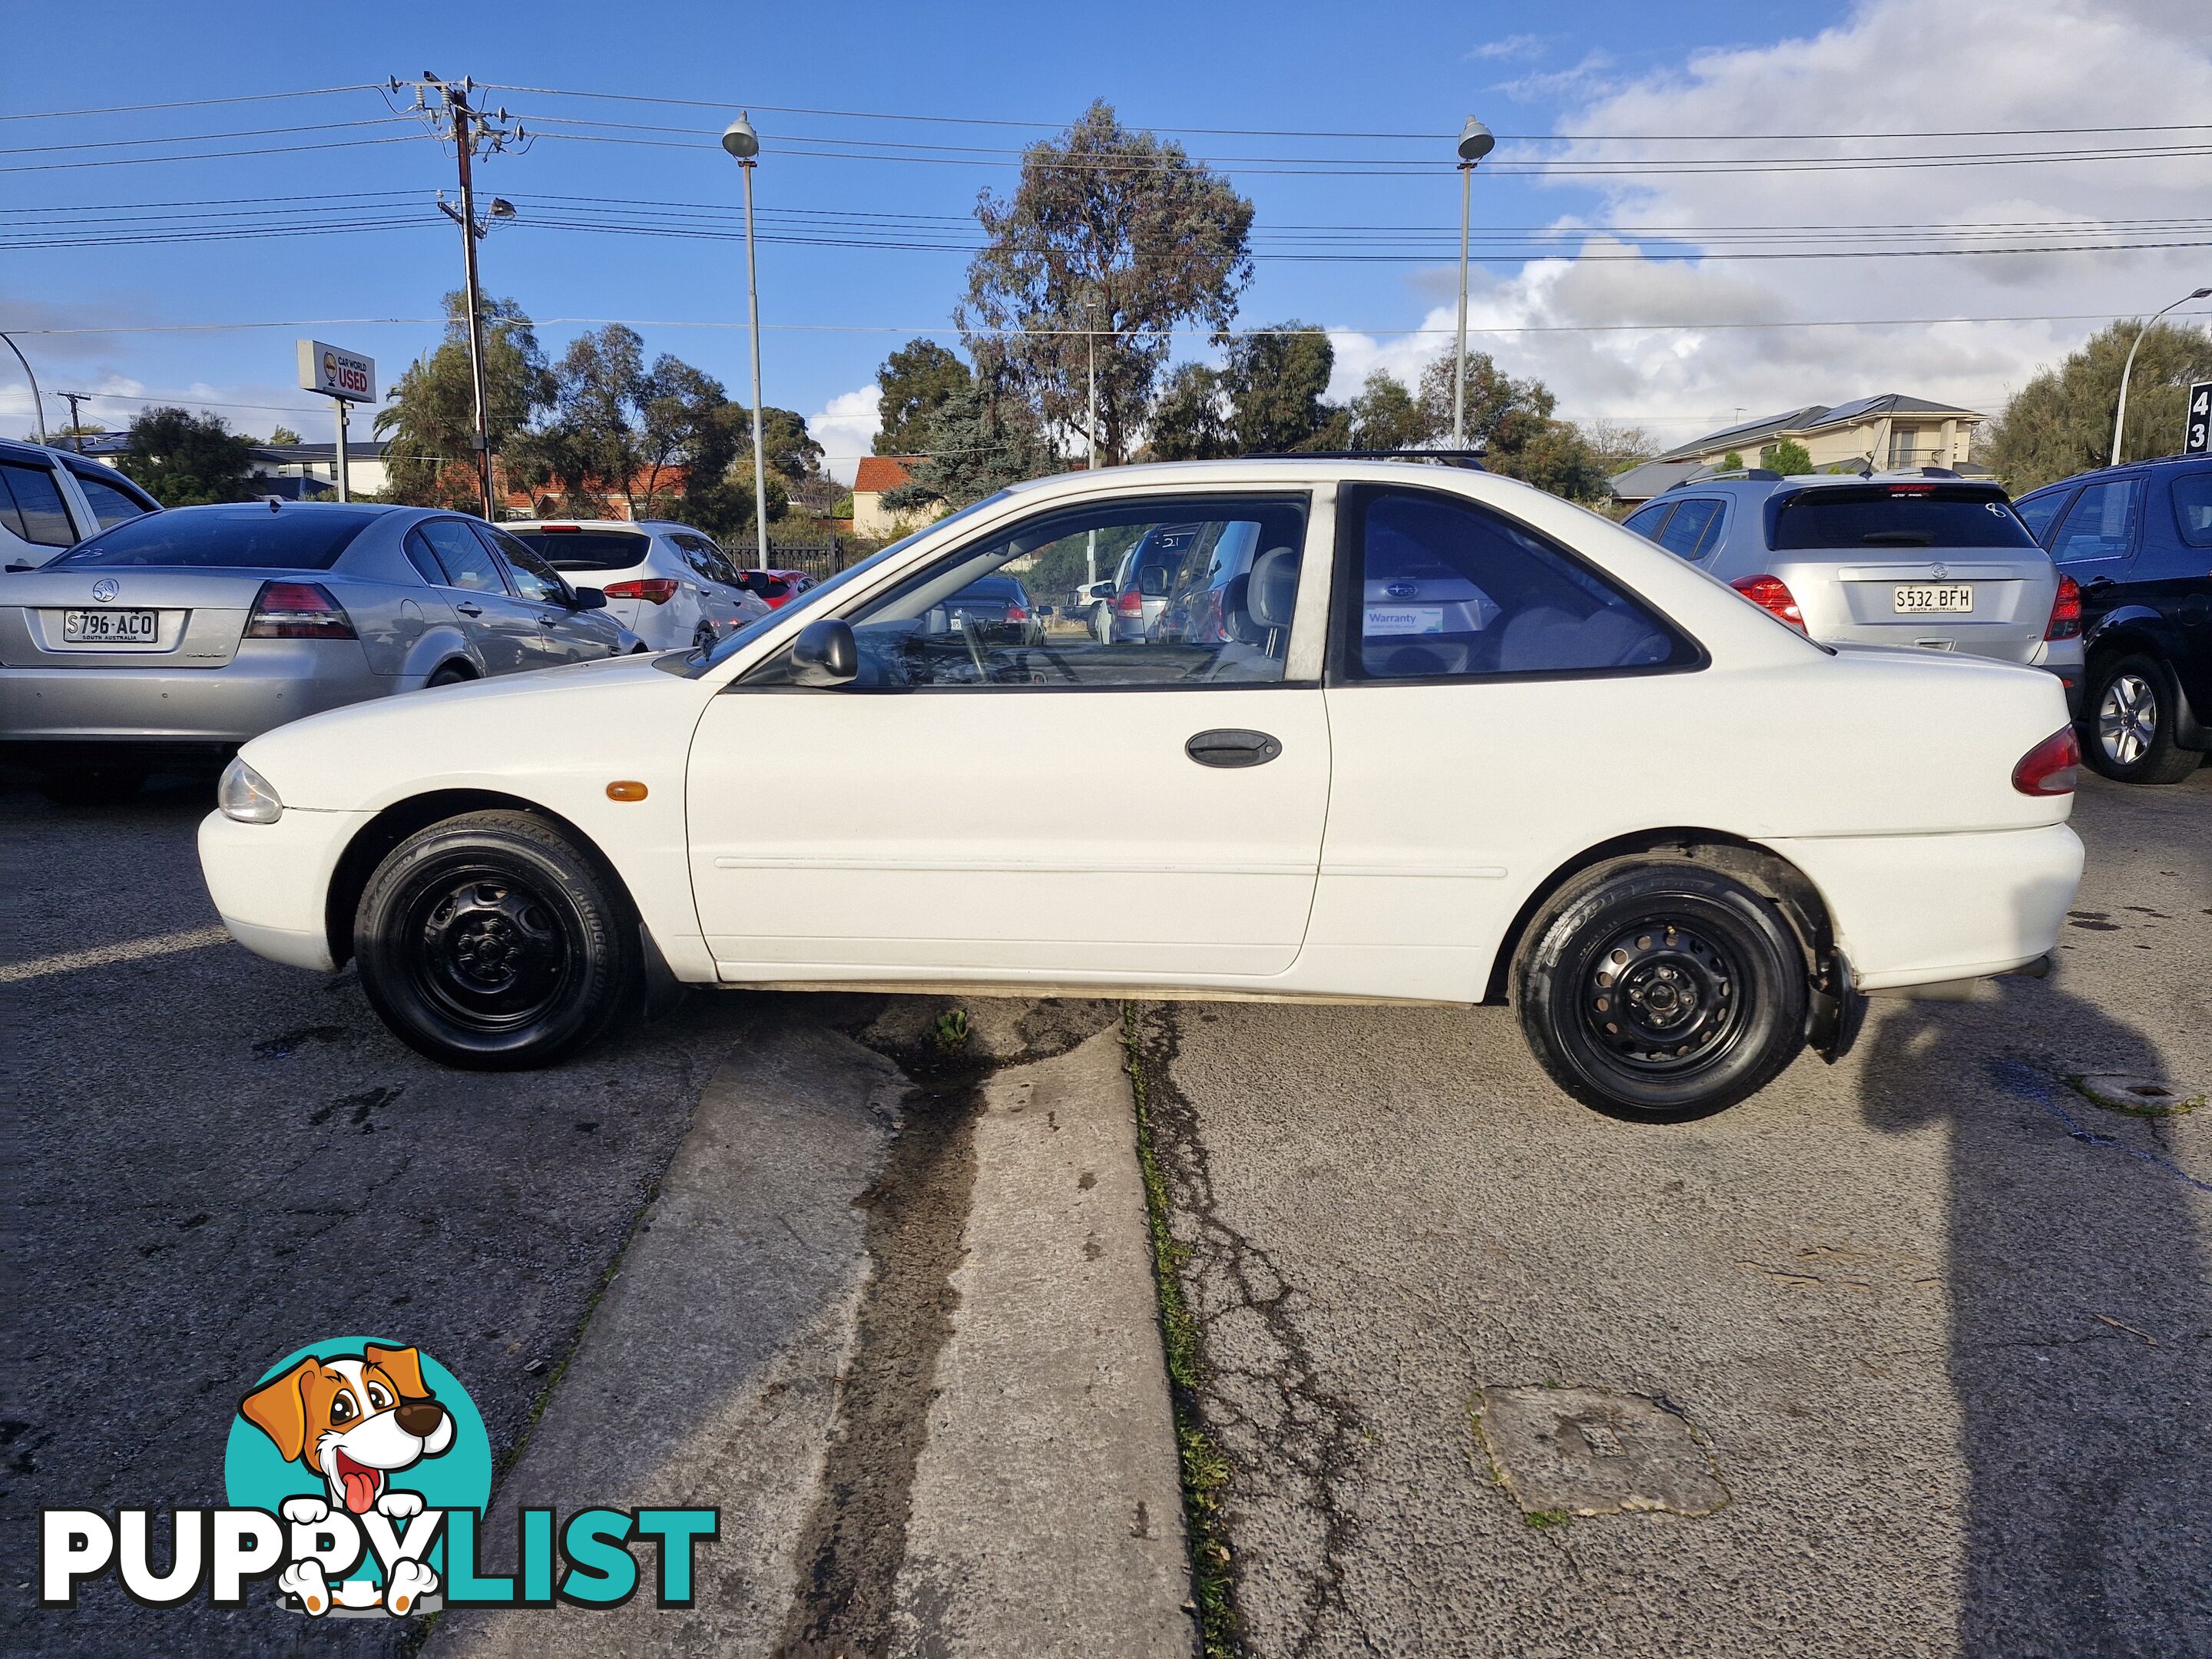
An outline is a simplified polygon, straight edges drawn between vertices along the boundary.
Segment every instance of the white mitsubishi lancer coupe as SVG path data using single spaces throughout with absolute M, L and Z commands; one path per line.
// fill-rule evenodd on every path
M 1317 457 L 1119 468 L 1020 484 L 953 514 L 714 646 L 452 686 L 320 714 L 254 738 L 231 767 L 198 844 L 212 897 L 235 939 L 273 960 L 327 971 L 349 958 L 391 1029 L 424 1054 L 462 1067 L 532 1067 L 574 1051 L 677 986 L 1512 1005 L 1537 1057 L 1566 1092 L 1613 1115 L 1681 1120 L 1758 1091 L 1808 1044 L 1832 1059 L 1850 1043 L 1868 990 L 1987 976 L 2032 965 L 2051 949 L 2082 866 L 2068 819 L 2078 754 L 2057 678 L 2032 668 L 1905 649 L 1822 646 L 1641 536 L 1522 484 L 1462 467 Z M 1166 598 L 1142 638 L 1103 645 L 1072 616 L 1013 629 L 976 626 L 947 602 L 1000 571 L 1037 594 L 1071 592 L 1133 548 L 1173 546 L 1146 576 Z

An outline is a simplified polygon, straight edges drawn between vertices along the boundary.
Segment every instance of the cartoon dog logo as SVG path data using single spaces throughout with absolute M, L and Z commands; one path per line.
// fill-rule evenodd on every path
M 358 1354 L 307 1358 L 245 1396 L 239 1413 L 269 1437 L 287 1462 L 297 1462 L 321 1478 L 325 1498 L 289 1498 L 282 1506 L 286 1520 L 313 1525 L 340 1509 L 357 1516 L 373 1511 L 398 1522 L 421 1512 L 425 1504 L 420 1493 L 392 1488 L 391 1476 L 447 1451 L 454 1440 L 454 1419 L 425 1384 L 418 1350 L 369 1344 Z M 341 1585 L 338 1602 L 348 1607 L 381 1601 L 389 1612 L 403 1616 L 438 1585 L 436 1574 L 419 1562 L 402 1561 L 380 1595 L 368 1581 Z M 328 1611 L 333 1601 L 320 1565 L 312 1559 L 289 1565 L 278 1577 L 279 1589 L 296 1596 L 311 1615 Z

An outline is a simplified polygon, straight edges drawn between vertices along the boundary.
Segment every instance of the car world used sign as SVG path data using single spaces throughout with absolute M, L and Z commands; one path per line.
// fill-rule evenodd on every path
M 350 402 L 374 402 L 376 396 L 374 360 L 322 342 L 301 338 L 298 343 L 299 384 L 306 390 Z

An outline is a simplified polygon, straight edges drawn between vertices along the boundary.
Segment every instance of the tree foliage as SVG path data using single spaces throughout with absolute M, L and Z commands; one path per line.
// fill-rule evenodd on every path
M 128 449 L 118 458 L 121 471 L 168 507 L 251 500 L 254 495 L 249 470 L 255 445 L 252 438 L 231 432 L 223 418 L 211 413 L 192 414 L 179 407 L 148 408 L 135 418 L 129 430 Z
M 1595 504 L 1610 499 L 1609 475 L 1600 456 L 1571 424 L 1556 418 L 1556 398 L 1540 380 L 1516 380 L 1498 368 L 1489 354 L 1476 352 L 1466 358 L 1465 429 L 1468 444 L 1486 449 L 1485 467 L 1576 501 Z M 1422 377 L 1419 402 L 1436 431 L 1447 441 L 1451 431 L 1454 358 L 1447 354 L 1430 364 Z
M 1382 369 L 1376 369 L 1348 406 L 1352 447 L 1385 451 L 1413 450 L 1433 444 L 1437 432 L 1428 411 L 1403 383 Z
M 1238 337 L 1230 346 L 1223 377 L 1237 445 L 1243 453 L 1272 453 L 1312 448 L 1343 447 L 1349 431 L 1346 419 L 1323 400 L 1334 368 L 1334 349 L 1324 331 L 1293 320 Z
M 1597 417 L 1579 422 L 1577 428 L 1609 477 L 1616 476 L 1656 458 L 1665 447 L 1642 427 Z
M 927 338 L 919 338 L 890 353 L 878 372 L 880 426 L 872 445 L 874 454 L 889 456 L 915 454 L 926 447 L 928 421 L 949 398 L 969 386 L 971 377 L 967 367 L 955 353 Z
M 2109 463 L 2123 364 L 2142 325 L 2128 319 L 2100 331 L 2056 367 L 2042 370 L 2009 399 L 2002 414 L 1976 434 L 1978 453 L 2015 495 Z M 2212 378 L 2212 330 L 2161 322 L 2143 332 L 2130 379 L 2122 459 L 2135 459 L 2176 453 L 2182 441 L 2186 386 Z
M 908 483 L 884 493 L 884 505 L 897 512 L 940 505 L 957 509 L 1008 484 L 1055 471 L 1061 465 L 1025 402 L 996 385 L 988 376 L 978 376 L 941 404 L 930 416 L 924 436 L 926 459 L 914 470 Z
M 273 447 L 299 447 L 304 441 L 300 434 L 285 425 L 280 423 L 273 428 L 268 441 L 269 445 Z
M 1146 447 L 1148 459 L 1162 461 L 1220 459 L 1239 453 L 1220 371 L 1194 362 L 1177 366 L 1167 378 L 1152 409 Z
M 1248 247 L 1253 204 L 1176 144 L 1121 125 L 1111 106 L 1100 100 L 1061 136 L 1031 145 L 1024 155 L 1021 181 L 1010 199 L 981 193 L 975 210 L 988 242 L 970 264 L 967 296 L 955 312 L 972 360 L 1028 401 L 1046 428 L 1079 432 L 1086 417 L 1088 352 L 1096 348 L 1099 453 L 1108 463 L 1122 461 L 1146 415 L 1176 326 L 1193 319 L 1224 332 L 1252 270 Z
M 391 401 L 375 416 L 374 432 L 388 442 L 386 500 L 471 512 L 478 507 L 475 453 L 474 404 L 465 295 L 457 290 L 445 295 L 446 338 L 434 350 L 415 361 L 396 383 Z M 490 299 L 483 304 L 483 328 L 489 441 L 495 453 L 553 398 L 553 380 L 529 318 L 513 300 Z
M 1792 439 L 1784 438 L 1761 450 L 1760 463 L 1762 466 L 1787 477 L 1811 474 L 1814 469 L 1808 450 L 1802 444 Z

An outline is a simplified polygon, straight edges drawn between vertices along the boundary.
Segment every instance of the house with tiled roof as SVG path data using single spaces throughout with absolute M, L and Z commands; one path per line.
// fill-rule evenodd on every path
M 853 534 L 874 540 L 902 536 L 933 515 L 926 510 L 892 511 L 883 507 L 882 495 L 910 482 L 912 471 L 927 458 L 921 456 L 869 456 L 860 460 L 853 491 Z
M 1736 454 L 1745 466 L 1758 466 L 1764 451 L 1788 439 L 1805 447 L 1815 470 L 1891 470 L 1929 465 L 1970 471 L 1981 471 L 1968 461 L 1973 430 L 1987 416 L 1976 411 L 1898 393 L 1866 396 L 1837 406 L 1808 405 L 1721 428 L 1674 448 L 1612 480 L 1615 501 L 1630 506 L 1651 498 L 1675 483 L 1717 471 L 1729 453 Z

